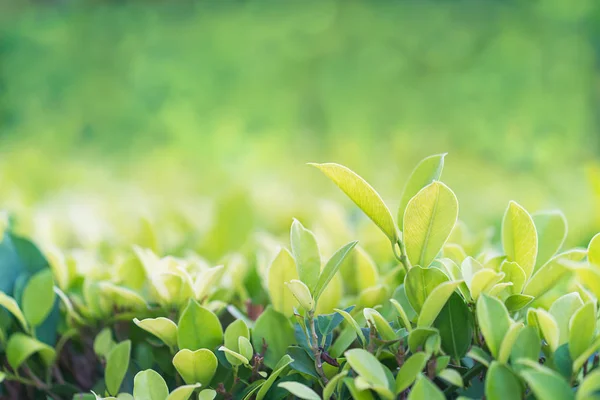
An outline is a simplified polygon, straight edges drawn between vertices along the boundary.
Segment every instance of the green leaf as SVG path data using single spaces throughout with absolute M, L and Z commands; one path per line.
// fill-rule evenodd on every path
M 507 297 L 505 301 L 505 305 L 509 312 L 514 312 L 520 310 L 528 305 L 534 300 L 533 296 L 524 295 L 520 294 L 514 294 Z
M 231 323 L 226 329 L 224 335 L 224 346 L 232 351 L 240 353 L 239 338 L 242 337 L 248 339 L 250 338 L 250 335 L 248 327 L 244 321 L 239 319 Z M 231 365 L 240 365 L 241 361 L 237 357 L 226 354 L 226 358 Z
M 520 294 L 522 291 L 525 285 L 527 277 L 523 269 L 515 262 L 505 261 L 501 264 L 500 271 L 505 273 L 504 282 L 512 282 L 513 286 L 509 290 L 509 294 Z
M 596 312 L 594 304 L 591 301 L 585 304 L 574 313 L 570 319 L 569 324 L 569 337 L 568 339 L 570 355 L 573 360 L 577 359 L 592 343 L 595 335 L 596 321 Z
M 519 333 L 517 339 L 512 347 L 511 356 L 511 362 L 515 365 L 517 361 L 523 359 L 538 362 L 541 348 L 541 342 L 536 328 L 532 326 L 525 326 Z
M 323 399 L 330 399 L 334 393 L 337 389 L 343 378 L 347 376 L 348 372 L 346 371 L 342 371 L 331 378 L 323 390 Z
M 418 319 L 417 326 L 422 327 L 428 327 L 432 325 L 446 303 L 455 290 L 462 281 L 451 281 L 442 283 L 433 289 L 425 301 Z
M 286 287 L 285 283 L 298 278 L 298 274 L 295 262 L 288 250 L 282 248 L 269 267 L 267 281 L 267 285 L 273 308 L 277 311 L 289 317 L 293 316 L 293 310 L 298 303 L 290 290 Z
M 137 326 L 159 338 L 161 340 L 169 347 L 174 348 L 177 346 L 177 332 L 178 328 L 176 324 L 168 318 L 159 317 L 157 318 L 149 318 L 141 320 L 134 318 L 133 321 Z
M 406 295 L 412 308 L 419 314 L 427 298 L 436 287 L 449 280 L 443 272 L 436 268 L 423 268 L 419 266 L 415 266 L 409 270 L 405 278 L 404 285 Z
M 200 392 L 198 396 L 198 400 L 211 400 L 215 399 L 217 394 L 215 390 L 209 389 L 205 389 L 201 391 Z M 254 381 L 257 382 L 259 381 Z
M 323 270 L 320 275 L 314 291 L 314 297 L 315 301 L 317 301 L 329 283 L 333 278 L 336 273 L 337 273 L 343 262 L 351 250 L 355 247 L 358 242 L 357 241 L 353 241 L 341 247 L 327 262 Z
M 398 222 L 400 230 L 403 230 L 404 215 L 406 207 L 409 202 L 421 189 L 435 181 L 440 179 L 444 164 L 444 160 L 446 153 L 429 156 L 420 161 L 412 172 L 404 188 L 398 212 Z
M 600 370 L 596 369 L 586 375 L 579 387 L 576 394 L 576 400 L 598 400 L 600 393 Z
M 130 289 L 113 284 L 109 282 L 100 282 L 98 285 L 103 296 L 111 301 L 111 303 L 121 309 L 143 310 L 147 308 L 147 304 L 144 298 L 136 292 Z
M 490 269 L 483 269 L 474 273 L 470 282 L 469 287 L 472 299 L 475 301 L 479 298 L 482 293 L 489 294 L 490 289 L 504 278 L 504 273 L 500 273 Z
M 321 271 L 321 261 L 319 249 L 316 239 L 313 233 L 305 228 L 298 220 L 294 219 L 291 228 L 291 246 L 293 255 L 296 262 L 297 272 L 300 280 L 307 285 L 311 292 L 313 293 Z
M 292 293 L 298 302 L 306 311 L 310 311 L 314 309 L 315 303 L 311 295 L 310 290 L 306 284 L 299 280 L 294 279 L 285 283 L 288 288 Z
M 346 167 L 333 163 L 327 163 L 325 164 L 309 164 L 318 168 L 340 188 L 370 219 L 383 231 L 393 244 L 397 242 L 397 231 L 390 211 L 383 201 L 379 194 L 361 177 Z
M 356 381 L 352 378 L 349 377 L 342 380 L 348 389 L 353 400 L 373 400 L 374 398 L 370 390 L 367 389 L 363 390 L 357 388 L 355 382 Z
M 497 359 L 500 362 L 505 364 L 507 363 L 512 352 L 513 347 L 518 339 L 520 332 L 524 327 L 524 324 L 519 322 L 520 323 L 513 323 L 510 327 L 505 336 L 501 344 Z
M 373 386 L 388 387 L 388 382 L 384 368 L 377 358 L 367 351 L 362 349 L 352 349 L 345 352 L 345 356 L 347 361 L 355 372 Z
M 567 235 L 567 222 L 563 213 L 558 210 L 551 210 L 553 211 L 535 212 L 532 216 L 536 229 L 538 238 L 538 251 L 535 268 L 537 270 L 546 262 L 551 258 L 559 251 L 565 240 Z
M 22 327 L 26 330 L 28 330 L 28 326 L 27 321 L 15 299 L 5 294 L 4 292 L 0 291 L 0 305 L 6 308 L 20 323 Z
M 184 385 L 177 388 L 169 394 L 166 400 L 188 400 L 195 390 L 196 389 L 201 386 L 200 384 L 197 384 L 193 385 Z
M 459 372 L 453 369 L 449 369 L 447 368 L 442 370 L 438 373 L 438 377 L 455 386 L 462 388 L 464 387 L 464 383 L 462 378 Z
M 237 363 L 231 364 L 234 365 L 239 365 L 243 364 L 245 365 L 249 365 L 250 360 L 237 352 L 227 348 L 225 346 L 221 346 L 218 350 L 224 352 L 226 356 L 229 356 L 237 360 Z
M 589 244 L 587 253 L 589 262 L 597 266 L 600 266 L 600 233 L 598 233 L 591 239 Z
M 404 308 L 396 299 L 393 298 L 389 300 L 395 308 L 402 322 L 402 325 L 406 328 L 408 332 L 412 331 L 412 325 Z
M 184 349 L 195 350 L 203 348 L 214 349 L 218 346 L 223 343 L 223 332 L 221 324 L 217 316 L 211 311 L 199 305 L 195 300 L 191 299 L 181 315 L 178 324 L 178 345 L 180 349 Z
M 110 328 L 106 327 L 101 330 L 96 336 L 94 340 L 93 347 L 95 354 L 101 357 L 105 358 L 116 344 L 112 336 L 112 332 Z
M 403 238 L 407 256 L 411 264 L 428 267 L 442 249 L 456 223 L 458 216 L 458 202 L 453 191 L 441 182 L 435 181 L 418 192 L 408 203 L 404 216 L 404 225 Z
M 273 371 L 268 378 L 260 388 L 256 396 L 256 400 L 263 400 L 269 390 L 281 373 L 294 361 L 289 355 L 285 354 L 273 367 Z
M 591 345 L 578 357 L 573 361 L 573 374 L 577 374 L 582 367 L 594 353 L 600 349 L 600 337 L 597 337 Z
M 283 382 L 278 385 L 278 387 L 281 387 L 300 399 L 307 400 L 321 400 L 320 396 L 311 388 L 305 385 L 298 382 L 289 381 L 287 382 Z
M 190 385 L 199 383 L 203 386 L 208 386 L 210 383 L 216 371 L 219 362 L 213 352 L 207 349 L 199 349 L 195 351 L 192 351 L 188 349 L 182 349 L 173 358 L 172 363 L 185 382 L 185 383 Z
M 366 343 L 366 339 L 360 327 L 356 321 L 349 313 L 344 310 L 338 309 L 334 309 L 334 311 L 340 314 L 349 325 L 353 328 L 361 342 L 362 344 Z
M 497 358 L 499 353 L 501 344 L 511 325 L 511 321 L 507 310 L 503 303 L 498 299 L 482 295 L 477 302 L 476 311 L 477 317 L 481 331 L 492 355 Z
M 45 365 L 49 366 L 54 362 L 56 355 L 55 351 L 52 347 L 40 342 L 33 338 L 22 333 L 17 332 L 11 335 L 6 346 L 6 356 L 9 364 L 15 371 L 29 358 L 36 353 L 39 354 Z
M 283 315 L 279 313 L 269 306 L 264 311 L 257 320 L 253 329 L 251 337 L 253 346 L 257 351 L 263 347 L 263 338 L 268 347 L 265 355 L 264 362 L 269 368 L 273 369 L 277 363 L 286 353 L 287 348 L 291 345 L 295 343 L 293 327 L 288 319 Z
M 417 379 L 416 382 L 408 396 L 407 400 L 445 400 L 445 397 L 442 391 L 434 384 L 431 381 L 421 374 Z
M 161 375 L 152 369 L 148 369 L 137 373 L 134 378 L 134 384 L 133 395 L 135 400 L 166 400 L 169 394 L 167 385 Z
M 410 387 L 425 367 L 429 359 L 429 355 L 423 352 L 417 352 L 410 356 L 401 367 L 396 377 L 395 394 L 398 395 L 402 392 Z
M 546 311 L 542 309 L 530 309 L 528 312 L 535 317 L 535 321 L 541 332 L 543 337 L 548 344 L 552 352 L 556 351 L 559 345 L 559 329 L 558 325 L 556 321 L 552 315 Z M 529 313 L 527 318 L 529 319 Z
M 418 327 L 410 332 L 408 338 L 408 342 L 409 348 L 411 352 L 416 352 L 419 347 L 424 347 L 427 341 L 430 337 L 435 335 L 439 335 L 438 330 L 433 328 L 428 328 Z
M 489 354 L 482 349 L 476 346 L 472 346 L 472 347 L 467 354 L 467 356 L 487 367 L 489 367 L 489 366 L 492 361 L 492 360 Z
M 565 260 L 574 261 L 582 261 L 586 255 L 586 251 L 582 249 L 572 249 L 559 254 L 555 256 L 540 268 L 531 278 L 526 285 L 523 291 L 523 294 L 532 296 L 536 298 L 544 294 L 554 287 L 559 282 L 564 281 L 565 277 L 571 274 L 571 270 L 566 267 L 561 262 Z
M 249 339 L 245 337 L 241 336 L 238 339 L 238 343 L 239 353 L 249 360 L 251 360 L 254 355 L 254 351 Z
M 597 268 L 581 267 L 576 269 L 576 275 L 579 281 L 584 286 L 591 291 L 591 292 L 596 298 L 600 298 L 600 272 Z
M 508 261 L 514 261 L 522 268 L 526 275 L 527 279 L 532 275 L 535 266 L 538 244 L 538 239 L 536 230 L 533 219 L 525 209 L 514 201 L 510 201 L 505 213 L 502 224 L 502 245 Z
M 108 392 L 112 395 L 117 395 L 128 368 L 129 367 L 131 348 L 131 340 L 126 340 L 115 345 L 107 355 L 107 359 L 105 373 L 105 381 Z
M 523 389 L 520 381 L 516 375 L 506 366 L 496 361 L 493 361 L 488 371 L 485 382 L 485 395 L 487 400 L 523 399 Z
M 53 276 L 51 270 L 47 269 L 37 273 L 31 278 L 25 287 L 22 298 L 23 312 L 26 319 L 32 327 L 39 326 L 47 317 L 53 308 L 55 297 Z
M 392 341 L 397 339 L 397 335 L 391 327 L 388 322 L 379 312 L 374 309 L 370 308 L 365 308 L 363 311 L 366 320 L 370 322 L 376 329 L 379 334 L 383 340 L 388 341 Z
M 561 376 L 546 368 L 542 370 L 544 371 L 531 369 L 521 371 L 521 374 L 530 387 L 536 398 L 540 400 L 563 400 L 574 399 L 574 394 L 570 386 Z
M 583 306 L 583 302 L 578 292 L 572 292 L 564 295 L 557 299 L 552 305 L 549 310 L 549 312 L 554 318 L 557 324 L 559 332 L 558 346 L 568 342 L 569 338 L 569 323 L 571 318 L 576 312 L 579 309 Z
M 458 293 L 453 293 L 434 322 L 434 327 L 438 329 L 441 337 L 441 346 L 443 351 L 451 356 L 454 360 L 458 360 L 462 359 L 470 348 L 473 334 L 472 314 L 467 305 Z

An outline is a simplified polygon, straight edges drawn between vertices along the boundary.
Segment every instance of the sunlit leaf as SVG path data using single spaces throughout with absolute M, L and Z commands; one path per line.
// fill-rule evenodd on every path
M 216 371 L 218 363 L 217 359 L 213 352 L 207 349 L 200 349 L 193 351 L 186 349 L 182 349 L 174 357 L 172 362 L 178 372 L 186 383 L 191 385 L 194 384 L 199 383 L 204 386 L 208 386 L 210 383 Z
M 532 274 L 535 266 L 538 244 L 538 238 L 533 219 L 525 209 L 514 201 L 511 201 L 505 213 L 502 225 L 502 242 L 504 251 L 507 256 L 508 261 L 514 261 L 522 268 L 528 279 Z
M 321 260 L 318 245 L 314 234 L 303 226 L 298 220 L 294 219 L 291 229 L 291 243 L 292 253 L 296 262 L 296 265 L 299 278 L 309 289 L 312 293 L 317 283 L 321 269 Z

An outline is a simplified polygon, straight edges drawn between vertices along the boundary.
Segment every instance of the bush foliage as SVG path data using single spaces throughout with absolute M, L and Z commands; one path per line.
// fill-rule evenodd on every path
M 217 267 L 192 252 L 176 257 L 159 255 L 156 230 L 148 223 L 139 244 L 118 254 L 103 268 L 92 268 L 81 254 L 53 249 L 40 250 L 28 240 L 13 233 L 7 220 L 0 245 L 0 336 L 2 396 L 9 399 L 133 399 L 137 400 L 234 399 L 438 399 L 449 398 L 524 399 L 591 399 L 600 393 L 597 323 L 597 300 L 600 294 L 600 236 L 593 237 L 587 249 L 562 249 L 568 226 L 561 211 L 530 213 L 516 202 L 509 202 L 502 220 L 499 244 L 490 231 L 474 235 L 458 220 L 459 208 L 455 193 L 441 181 L 444 154 L 428 157 L 415 167 L 400 197 L 400 206 L 396 218 L 376 191 L 354 171 L 337 164 L 313 164 L 351 199 L 389 239 L 389 263 L 376 263 L 362 245 L 352 240 L 333 252 L 297 219 L 292 222 L 288 247 L 263 237 L 248 251 L 227 255 Z

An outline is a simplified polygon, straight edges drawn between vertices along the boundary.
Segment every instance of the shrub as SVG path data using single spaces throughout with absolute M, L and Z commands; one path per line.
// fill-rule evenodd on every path
M 399 216 L 395 217 L 374 189 L 354 172 L 338 164 L 316 164 L 389 238 L 392 267 L 377 266 L 367 252 L 353 240 L 324 260 L 316 236 L 296 219 L 292 222 L 289 247 L 265 252 L 266 245 L 258 243 L 249 256 L 229 255 L 222 266 L 212 267 L 195 255 L 181 258 L 157 256 L 152 249 L 138 247 L 98 272 L 85 271 L 76 257 L 54 250 L 44 255 L 30 242 L 6 230 L 0 246 L 0 281 L 2 373 L 4 398 L 179 400 L 190 399 L 281 399 L 295 396 L 301 399 L 434 399 L 453 398 L 520 399 L 586 399 L 599 396 L 600 376 L 598 368 L 597 302 L 600 292 L 600 236 L 593 237 L 587 249 L 561 250 L 567 231 L 566 219 L 557 211 L 530 214 L 518 204 L 510 201 L 502 221 L 500 245 L 495 245 L 489 234 L 472 235 L 458 219 L 458 200 L 450 188 L 440 181 L 445 155 L 428 156 L 413 171 L 400 198 Z

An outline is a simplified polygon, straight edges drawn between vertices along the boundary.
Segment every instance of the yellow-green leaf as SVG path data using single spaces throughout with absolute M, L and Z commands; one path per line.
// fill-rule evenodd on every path
M 511 201 L 505 213 L 502 224 L 502 242 L 504 251 L 507 256 L 508 261 L 514 261 L 522 268 L 526 275 L 527 279 L 532 275 L 536 260 L 538 241 L 536 229 L 532 218 L 524 208 L 515 202 Z
M 512 323 L 507 310 L 503 303 L 499 300 L 486 295 L 482 295 L 477 302 L 476 309 L 477 316 L 481 331 L 488 347 L 493 356 L 497 358 L 500 350 L 501 345 Z
M 307 400 L 321 400 L 320 396 L 311 388 L 305 385 L 298 382 L 290 381 L 285 382 L 281 382 L 278 386 L 286 390 L 292 394 L 296 397 L 300 399 Z
M 576 261 L 581 261 L 586 256 L 587 252 L 582 249 L 573 249 L 557 255 L 550 260 L 539 269 L 531 278 L 526 285 L 523 291 L 523 294 L 532 296 L 536 298 L 544 294 L 554 287 L 559 282 L 563 281 L 566 277 L 572 273 L 570 269 L 566 267 L 561 263 L 563 260 Z
M 598 400 L 600 392 L 600 371 L 598 368 L 587 374 L 579 386 L 576 395 L 576 400 Z
M 427 327 L 431 326 L 450 297 L 454 291 L 462 281 L 450 281 L 442 283 L 433 289 L 425 301 L 418 318 L 417 326 L 422 327 Z
M 54 306 L 55 297 L 53 276 L 51 270 L 46 269 L 34 275 L 29 281 L 25 287 L 22 298 L 23 312 L 26 319 L 32 327 L 39 326 L 46 318 Z
M 5 294 L 4 292 L 0 291 L 0 305 L 6 308 L 20 323 L 22 327 L 26 330 L 28 330 L 28 326 L 27 321 L 15 299 Z
M 557 323 L 553 316 L 548 312 L 542 309 L 537 309 L 535 310 L 530 310 L 535 318 L 537 324 L 545 340 L 548 344 L 550 348 L 553 352 L 558 348 L 559 342 L 559 328 Z
M 493 361 L 488 371 L 485 382 L 485 397 L 489 400 L 498 400 L 519 399 L 523 399 L 523 390 L 522 385 L 517 376 L 506 366 L 496 361 Z
M 141 320 L 134 318 L 133 322 L 142 329 L 152 334 L 162 340 L 168 347 L 174 348 L 177 344 L 177 326 L 174 322 L 167 318 L 161 317 L 156 318 L 149 318 Z
M 536 229 L 538 238 L 538 251 L 535 268 L 537 270 L 546 262 L 551 258 L 559 251 L 567 236 L 567 222 L 563 213 L 558 210 L 551 210 L 553 211 L 536 212 L 532 216 Z
M 196 389 L 201 386 L 200 384 L 197 384 L 193 385 L 184 385 L 177 388 L 169 394 L 166 400 L 188 400 L 195 390 Z
M 387 236 L 393 244 L 397 242 L 397 231 L 390 211 L 380 196 L 365 180 L 345 166 L 333 163 L 326 163 L 324 164 L 309 164 L 318 168 L 340 188 Z
M 309 288 L 312 293 L 317 283 L 321 269 L 321 261 L 318 244 L 314 235 L 311 231 L 305 228 L 298 220 L 294 219 L 292 224 L 290 237 L 292 251 L 296 264 L 299 279 Z
M 117 395 L 128 368 L 129 367 L 131 348 L 131 340 L 127 340 L 117 344 L 111 349 L 106 358 L 105 381 L 108 392 L 112 395 Z
M 299 280 L 293 279 L 285 283 L 288 288 L 292 293 L 301 306 L 307 311 L 313 310 L 315 304 L 308 286 Z
M 505 365 L 507 363 L 512 352 L 513 347 L 521 331 L 524 327 L 524 323 L 513 323 L 508 330 L 502 342 L 499 350 L 497 360 Z
M 588 247 L 588 258 L 589 262 L 595 265 L 600 266 L 600 233 L 597 233 L 590 241 Z
M 314 290 L 314 298 L 316 302 L 325 290 L 330 281 L 331 281 L 352 249 L 357 245 L 357 240 L 352 242 L 348 243 L 336 251 L 327 262 L 320 275 Z
M 504 261 L 500 267 L 500 271 L 505 274 L 504 281 L 513 283 L 512 287 L 508 290 L 510 294 L 520 294 L 524 288 L 527 278 L 525 273 L 523 270 L 516 262 Z
M 355 372 L 373 386 L 387 387 L 387 377 L 383 366 L 374 355 L 363 349 L 351 349 L 344 353 L 347 361 Z
M 166 400 L 169 393 L 168 388 L 166 383 L 160 374 L 152 369 L 148 369 L 137 373 L 134 378 L 134 384 L 133 395 L 135 400 Z
M 569 324 L 569 338 L 568 340 L 571 359 L 575 360 L 591 345 L 595 335 L 596 323 L 596 312 L 594 304 L 595 303 L 589 302 L 585 304 L 574 313 L 570 319 Z
M 228 326 L 225 331 L 224 336 L 224 345 L 225 347 L 234 351 L 240 353 L 239 340 L 242 337 L 248 339 L 250 338 L 250 335 L 248 327 L 244 321 L 240 319 L 237 319 Z M 240 365 L 241 361 L 237 358 L 226 353 L 227 360 L 233 365 Z
M 434 289 L 441 284 L 449 280 L 447 276 L 440 270 L 436 268 L 423 268 L 419 266 L 415 266 L 407 272 L 404 283 L 406 294 L 410 304 L 417 313 L 420 313 L 424 303 L 427 298 Z
M 370 322 L 376 329 L 379 334 L 383 340 L 390 341 L 397 339 L 397 336 L 393 329 L 390 326 L 388 322 L 379 312 L 374 309 L 370 308 L 365 308 L 363 311 L 366 320 Z
M 200 349 L 193 351 L 186 349 L 182 349 L 174 357 L 172 361 L 176 369 L 186 383 L 187 384 L 194 384 L 199 383 L 203 386 L 208 386 L 210 383 L 216 371 L 218 364 L 217 359 L 213 352 L 207 349 Z
M 576 312 L 579 309 L 583 306 L 583 302 L 578 292 L 572 292 L 564 295 L 557 299 L 552 305 L 549 310 L 549 313 L 553 316 L 559 330 L 558 346 L 568 342 L 569 338 L 569 323 L 571 318 Z
M 217 316 L 211 311 L 206 308 L 199 305 L 195 300 L 191 299 L 181 315 L 179 320 L 177 334 L 178 332 L 178 345 L 180 349 L 184 349 L 195 350 L 203 348 L 214 349 L 218 346 L 223 343 L 223 332 L 221 324 Z
M 432 382 L 427 378 L 421 374 L 417 379 L 416 382 L 408 396 L 407 400 L 445 400 L 445 397 L 442 391 Z
M 46 366 L 50 366 L 54 362 L 56 355 L 55 349 L 33 338 L 22 333 L 17 332 L 11 335 L 6 346 L 6 355 L 8 363 L 15 371 L 29 358 L 36 353 L 39 354 Z
M 417 352 L 408 358 L 401 367 L 396 377 L 395 392 L 398 395 L 405 390 L 410 387 L 425 367 L 429 359 L 429 355 L 423 352 Z
M 286 287 L 285 283 L 294 279 L 298 279 L 298 275 L 293 257 L 288 250 L 282 248 L 269 267 L 267 281 L 267 285 L 273 308 L 277 311 L 289 317 L 293 315 L 293 309 L 298 303 L 290 290 Z
M 419 265 L 423 267 L 428 267 L 442 249 L 456 223 L 458 216 L 458 201 L 451 189 L 441 182 L 435 181 L 418 192 L 408 203 L 404 216 L 404 224 L 403 239 L 408 259 L 412 265 Z

